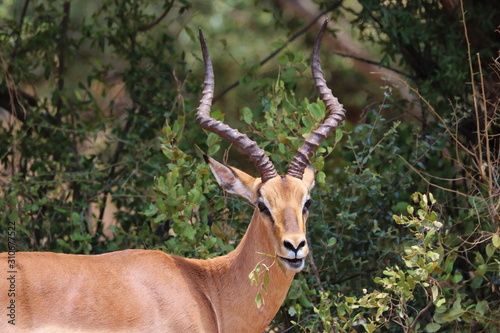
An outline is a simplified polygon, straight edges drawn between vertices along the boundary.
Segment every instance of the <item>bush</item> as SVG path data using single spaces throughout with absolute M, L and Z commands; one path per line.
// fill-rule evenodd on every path
M 438 0 L 406 2 L 360 0 L 360 8 L 350 8 L 348 2 L 316 1 L 324 7 L 335 8 L 332 17 L 348 16 L 360 37 L 377 45 L 382 64 L 408 72 L 408 81 L 399 82 L 416 96 L 413 105 L 401 100 L 392 86 L 382 87 L 384 100 L 368 108 L 362 124 L 345 124 L 321 146 L 312 163 L 318 171 L 308 226 L 311 254 L 308 268 L 295 278 L 285 303 L 269 330 L 344 332 L 362 331 L 413 332 L 498 332 L 500 272 L 499 105 L 493 78 L 500 64 L 492 59 L 499 47 L 492 35 L 499 7 L 482 2 L 465 3 L 462 12 L 448 12 Z M 9 225 L 15 225 L 17 249 L 93 254 L 129 248 L 154 248 L 189 257 L 206 258 L 230 252 L 244 233 L 253 207 L 222 193 L 200 156 L 199 150 L 220 157 L 228 145 L 212 134 L 205 135 L 194 123 L 193 115 L 199 96 L 202 75 L 190 75 L 189 55 L 199 52 L 182 50 L 177 25 L 185 32 L 184 38 L 196 41 L 182 14 L 191 13 L 190 2 L 125 1 L 81 2 L 25 2 L 12 5 L 20 11 L 15 20 L 1 8 L 5 27 L 0 35 L 1 59 L 0 106 L 11 115 L 2 120 L 0 154 L 1 179 L 0 252 L 7 248 Z M 324 106 L 311 90 L 301 89 L 308 74 L 309 60 L 302 51 L 287 50 L 278 57 L 279 74 L 262 75 L 246 61 L 231 66 L 246 73 L 238 82 L 247 106 L 227 113 L 214 108 L 213 115 L 220 119 L 241 115 L 237 126 L 265 148 L 281 173 L 316 122 L 324 117 Z M 251 12 L 259 19 L 271 17 L 277 29 L 286 30 L 287 21 L 281 10 L 254 3 Z M 111 237 L 102 226 L 107 200 L 117 205 Z M 247 162 L 232 150 L 229 164 L 245 169 Z M 405 118 L 408 108 L 417 105 L 423 113 L 420 119 Z M 70 19 L 69 11 L 86 13 L 86 5 L 92 7 L 80 20 Z M 268 25 L 260 24 L 262 34 L 268 33 Z M 156 20 L 171 15 L 179 20 Z M 249 102 L 248 94 L 258 96 Z M 225 15 L 206 9 L 213 15 Z

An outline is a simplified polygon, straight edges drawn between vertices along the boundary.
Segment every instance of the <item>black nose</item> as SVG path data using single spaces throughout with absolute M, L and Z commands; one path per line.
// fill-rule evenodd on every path
M 306 243 L 305 240 L 303 240 L 299 243 L 297 247 L 296 247 L 290 242 L 286 240 L 284 242 L 284 247 L 287 249 L 293 251 L 296 255 L 298 251 L 305 246 Z

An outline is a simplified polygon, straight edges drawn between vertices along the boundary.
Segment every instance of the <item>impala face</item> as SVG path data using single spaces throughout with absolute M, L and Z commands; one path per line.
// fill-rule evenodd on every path
M 308 168 L 306 177 L 302 180 L 288 176 L 284 176 L 276 177 L 263 184 L 257 192 L 257 199 L 255 203 L 261 218 L 264 222 L 269 235 L 269 239 L 272 240 L 276 255 L 282 262 L 287 269 L 295 272 L 299 272 L 304 268 L 305 262 L 305 258 L 309 251 L 306 236 L 306 221 L 309 213 L 309 209 L 312 202 L 310 195 L 310 190 L 314 183 L 314 172 L 312 168 Z
M 260 178 L 255 178 L 238 169 L 223 164 L 211 158 L 206 156 L 206 160 L 219 185 L 227 192 L 240 195 L 255 205 L 254 217 L 257 223 L 261 225 L 263 230 L 258 241 L 265 243 L 270 243 L 273 253 L 265 253 L 278 257 L 287 269 L 294 272 L 300 272 L 304 267 L 306 257 L 309 251 L 306 236 L 306 223 L 311 203 L 310 191 L 314 185 L 315 172 L 311 166 L 305 168 L 302 179 L 287 175 L 274 177 L 265 182 Z

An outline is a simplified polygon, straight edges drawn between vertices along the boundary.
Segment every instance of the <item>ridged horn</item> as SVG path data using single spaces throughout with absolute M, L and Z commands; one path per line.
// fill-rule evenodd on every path
M 269 158 L 262 149 L 258 146 L 256 142 L 248 138 L 248 136 L 211 117 L 210 113 L 214 92 L 214 77 L 213 68 L 206 43 L 201 29 L 199 29 L 199 36 L 205 67 L 205 74 L 204 87 L 201 100 L 196 113 L 196 123 L 205 129 L 216 134 L 230 142 L 242 150 L 250 159 L 257 169 L 263 182 L 278 176 L 274 166 Z
M 310 135 L 306 140 L 302 147 L 298 149 L 297 153 L 290 164 L 287 175 L 302 179 L 305 168 L 310 164 L 310 159 L 316 151 L 319 146 L 336 128 L 345 117 L 345 111 L 342 104 L 340 104 L 337 98 L 333 95 L 331 90 L 327 87 L 320 64 L 320 45 L 329 20 L 326 19 L 318 35 L 313 48 L 311 70 L 321 100 L 325 103 L 327 116 L 322 124 L 314 131 Z

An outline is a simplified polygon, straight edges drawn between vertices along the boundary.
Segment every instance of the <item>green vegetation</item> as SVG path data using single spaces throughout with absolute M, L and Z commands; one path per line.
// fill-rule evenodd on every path
M 248 162 L 218 137 L 201 131 L 193 121 L 203 79 L 199 47 L 194 32 L 202 26 L 215 64 L 216 94 L 235 81 L 239 86 L 216 99 L 212 115 L 228 122 L 258 141 L 270 155 L 278 171 L 283 172 L 310 129 L 324 116 L 324 104 L 317 102 L 309 72 L 309 54 L 315 27 L 288 44 L 287 40 L 313 20 L 298 16 L 288 5 L 247 0 L 216 1 L 172 0 L 34 1 L 26 0 L 1 3 L 0 60 L 0 251 L 7 250 L 8 224 L 15 224 L 17 250 L 94 254 L 130 248 L 160 249 L 173 254 L 205 259 L 232 251 L 246 229 L 253 206 L 223 193 L 200 156 L 201 151 L 253 174 Z M 295 278 L 285 303 L 272 324 L 274 332 L 474 332 L 500 332 L 500 109 L 498 88 L 500 35 L 495 24 L 500 22 L 500 5 L 486 1 L 336 1 L 316 0 L 317 12 L 324 10 L 336 26 L 333 35 L 342 32 L 371 49 L 370 60 L 398 71 L 365 76 L 360 61 L 334 55 L 333 45 L 323 44 L 322 64 L 330 87 L 358 123 L 347 122 L 320 147 L 312 165 L 318 170 L 308 228 L 312 257 L 307 268 Z M 287 46 L 267 64 L 255 65 L 280 46 Z M 265 293 L 265 285 L 250 279 Z

